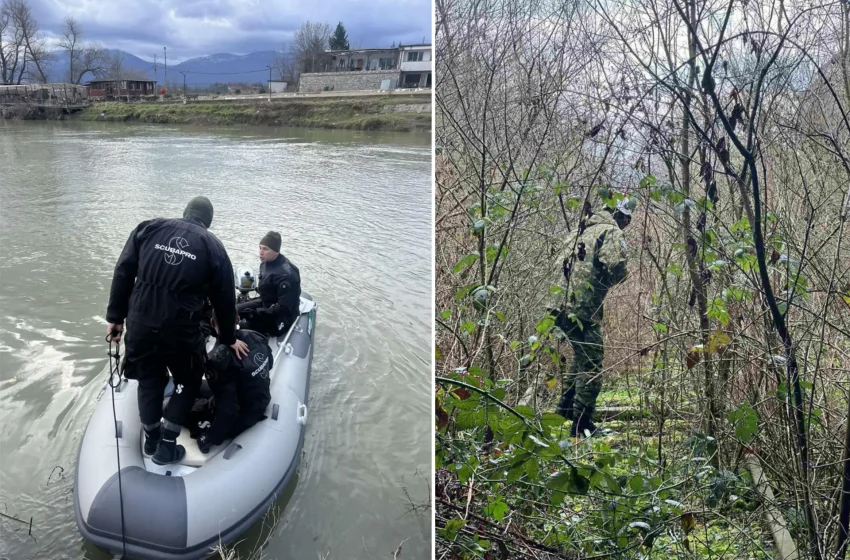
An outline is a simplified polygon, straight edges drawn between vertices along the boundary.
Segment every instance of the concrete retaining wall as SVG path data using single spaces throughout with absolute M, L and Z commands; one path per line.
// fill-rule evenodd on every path
M 299 92 L 306 93 L 324 91 L 326 87 L 332 87 L 334 91 L 348 91 L 379 90 L 383 80 L 392 79 L 398 80 L 400 75 L 399 70 L 385 71 L 359 71 L 301 74 L 299 84 Z

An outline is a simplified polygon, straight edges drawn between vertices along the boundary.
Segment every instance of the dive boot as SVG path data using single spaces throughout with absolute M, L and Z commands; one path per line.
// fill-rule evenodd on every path
M 144 429 L 145 435 L 144 450 L 144 454 L 150 456 L 155 454 L 161 435 L 161 429 L 158 424 L 156 427 L 150 430 L 146 428 Z
M 186 452 L 184 446 L 176 444 L 176 438 L 177 434 L 171 432 L 165 431 L 162 435 L 155 452 L 152 457 L 152 461 L 158 465 L 164 465 L 178 463 L 185 457 Z

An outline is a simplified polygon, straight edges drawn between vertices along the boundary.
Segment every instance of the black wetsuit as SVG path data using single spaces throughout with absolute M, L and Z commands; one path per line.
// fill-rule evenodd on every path
M 265 411 L 270 401 L 270 384 L 269 373 L 274 364 L 271 350 L 264 336 L 254 331 L 240 329 L 237 333 L 237 338 L 248 345 L 248 355 L 239 360 L 229 348 L 218 343 L 210 354 L 208 381 L 214 396 L 215 407 L 214 418 L 205 439 L 211 445 L 217 445 L 228 439 L 235 437 L 264 418 Z M 198 441 L 203 450 L 203 442 Z
M 220 333 L 220 341 L 227 345 L 235 343 L 235 296 L 232 265 L 221 242 L 195 218 L 156 219 L 140 223 L 130 235 L 115 267 L 106 318 L 109 323 L 126 323 L 124 374 L 130 379 L 137 379 L 140 417 L 146 428 L 158 424 L 162 416 L 166 421 L 166 429 L 178 430 L 191 409 L 202 379 L 206 355 L 204 340 L 200 327 L 205 299 L 209 298 L 222 325 L 230 325 Z M 172 374 L 175 390 L 163 415 L 163 393 L 168 381 L 168 370 Z
M 300 298 L 301 290 L 300 273 L 297 267 L 283 255 L 279 254 L 277 258 L 269 262 L 263 262 L 260 267 L 258 292 L 261 297 L 237 306 L 239 314 L 244 318 L 243 327 L 272 336 L 284 334 L 299 316 Z

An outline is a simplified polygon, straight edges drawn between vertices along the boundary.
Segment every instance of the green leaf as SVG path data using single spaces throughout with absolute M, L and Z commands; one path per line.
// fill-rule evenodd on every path
M 707 312 L 708 317 L 716 320 L 723 325 L 727 324 L 729 320 L 729 315 L 724 301 L 720 297 L 709 301 Z
M 536 331 L 540 334 L 544 334 L 548 333 L 555 324 L 554 317 L 553 317 L 547 313 L 536 325 Z
M 743 443 L 748 443 L 757 431 L 758 427 L 758 416 L 756 411 L 747 403 L 742 403 L 736 408 L 728 413 L 728 418 L 735 428 L 736 437 Z
M 466 285 L 459 288 L 455 295 L 455 300 L 460 301 L 467 297 L 471 291 L 479 286 L 479 284 L 476 283 L 472 284 Z
M 462 324 L 461 325 L 461 329 L 470 335 L 474 332 L 476 326 L 474 322 L 472 321 L 467 321 Z
M 452 310 L 450 309 L 446 309 L 448 310 L 444 310 L 441 314 L 441 318 L 444 320 L 447 320 L 451 318 L 452 314 Z
M 506 317 L 504 313 L 496 311 L 495 313 L 494 311 L 494 316 L 496 316 L 502 323 L 506 322 Z
M 451 542 L 455 540 L 460 531 L 465 525 L 466 521 L 462 519 L 456 518 L 447 521 L 445 528 L 438 530 L 438 531 L 442 537 Z
M 644 189 L 656 185 L 657 181 L 656 177 L 650 173 L 640 181 L 640 188 Z
M 470 478 L 473 473 L 473 469 L 469 465 L 463 464 L 456 464 L 455 467 L 459 482 L 464 485 L 469 478 Z
M 525 464 L 520 465 L 513 468 L 508 471 L 507 480 L 508 483 L 512 483 L 518 481 L 525 473 Z
M 471 253 L 464 256 L 456 265 L 453 269 L 453 273 L 458 273 L 465 268 L 471 265 L 477 261 L 480 256 L 476 253 Z
M 615 478 L 605 471 L 596 470 L 591 477 L 590 482 L 592 486 L 599 488 L 615 495 L 621 495 L 622 490 Z
M 483 417 L 483 410 L 477 408 L 477 407 L 471 410 L 464 410 L 455 417 L 455 421 L 456 425 L 459 430 L 469 430 L 479 426 Z
M 636 474 L 630 478 L 628 484 L 630 489 L 635 493 L 641 493 L 644 488 L 644 480 L 643 476 L 639 474 Z
M 559 490 L 555 490 L 551 495 L 550 500 L 550 504 L 553 506 L 558 506 L 562 504 L 567 494 Z
M 731 342 L 731 338 L 721 330 L 719 329 L 711 333 L 709 337 L 708 350 L 709 353 L 715 353 L 719 351 L 721 347 L 728 346 Z
M 537 458 L 532 458 L 524 464 L 526 474 L 528 477 L 529 481 L 534 481 L 538 478 L 539 474 L 539 464 Z
M 508 505 L 503 501 L 501 496 L 488 496 L 488 504 L 485 509 L 486 515 L 493 518 L 498 522 L 501 522 L 504 518 L 505 514 L 509 511 Z
M 517 406 L 513 408 L 518 413 L 528 419 L 534 419 L 534 410 L 527 406 Z
M 500 387 L 495 389 L 489 393 L 495 398 L 501 401 L 504 401 L 506 394 L 506 390 L 504 387 Z
M 563 426 L 565 422 L 564 417 L 559 414 L 555 413 L 546 413 L 542 415 L 541 422 L 542 425 L 545 430 L 551 430 L 559 428 Z
M 486 254 L 487 262 L 490 263 L 494 262 L 498 253 L 499 253 L 499 247 L 492 245 L 486 249 Z M 501 254 L 500 258 L 504 258 L 507 254 L 509 250 L 507 246 L 501 246 Z
M 668 328 L 665 324 L 661 323 L 653 323 L 653 328 L 656 332 L 661 333 L 666 333 L 668 332 Z
M 564 290 L 561 286 L 555 285 L 549 288 L 549 295 L 554 296 L 559 296 L 563 294 Z
M 562 471 L 549 476 L 546 483 L 546 487 L 552 489 L 558 489 L 567 487 L 569 484 L 572 476 L 570 471 Z
M 750 225 L 749 221 L 746 216 L 744 216 L 730 227 L 730 232 L 735 233 L 741 231 L 750 232 Z
M 568 493 L 586 494 L 590 486 L 590 481 L 579 473 L 577 469 L 572 467 L 567 471 L 563 471 L 550 476 L 546 484 L 547 488 L 558 490 Z

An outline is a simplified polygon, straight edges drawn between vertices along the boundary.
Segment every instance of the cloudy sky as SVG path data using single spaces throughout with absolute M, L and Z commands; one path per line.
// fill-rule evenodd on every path
M 261 50 L 279 49 L 305 21 L 327 22 L 333 30 L 339 20 L 346 26 L 351 48 L 389 47 L 394 41 L 410 44 L 431 41 L 431 0 L 123 0 L 29 0 L 35 17 L 47 35 L 59 35 L 64 17 L 71 16 L 79 22 L 88 40 L 99 41 L 104 47 L 121 49 L 143 58 L 152 60 L 154 54 L 161 55 L 163 46 L 167 47 L 169 60 L 177 62 L 193 57 L 225 52 L 243 54 Z

